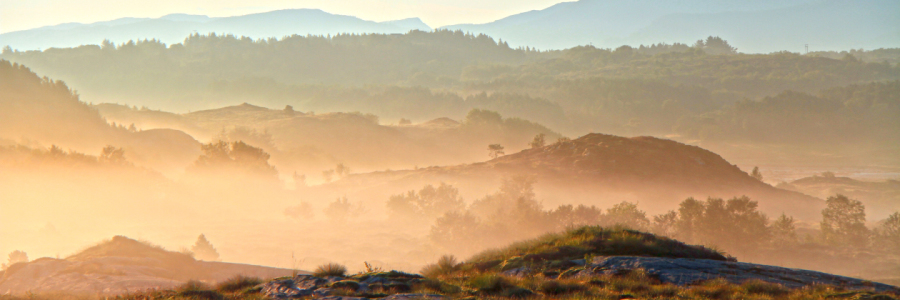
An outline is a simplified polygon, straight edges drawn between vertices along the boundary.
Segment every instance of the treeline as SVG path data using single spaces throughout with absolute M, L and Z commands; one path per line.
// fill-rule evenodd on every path
M 277 108 L 288 104 L 301 111 L 358 111 L 377 114 L 383 118 L 423 120 L 440 116 L 459 117 L 473 108 L 494 110 L 505 115 L 537 121 L 565 133 L 603 132 L 627 135 L 665 135 L 676 133 L 696 139 L 750 139 L 765 135 L 768 127 L 785 124 L 746 122 L 740 115 L 753 114 L 755 120 L 780 119 L 784 115 L 768 107 L 795 106 L 810 108 L 792 127 L 813 130 L 799 135 L 800 130 L 782 131 L 776 141 L 793 143 L 814 136 L 837 136 L 819 122 L 837 115 L 846 120 L 866 119 L 853 125 L 856 131 L 898 127 L 883 122 L 884 118 L 832 107 L 831 102 L 850 103 L 857 95 L 836 90 L 890 90 L 900 75 L 893 48 L 870 51 L 855 50 L 838 57 L 824 53 L 801 54 L 785 52 L 766 54 L 742 54 L 720 37 L 709 37 L 692 44 L 665 44 L 607 49 L 584 46 L 558 51 L 541 52 L 530 49 L 511 49 L 503 42 L 487 36 L 441 30 L 430 32 L 413 31 L 402 35 L 373 34 L 324 36 L 298 36 L 262 40 L 226 35 L 192 35 L 179 44 L 167 45 L 153 40 L 22 52 L 6 48 L 0 58 L 26 64 L 44 74 L 66 80 L 97 101 L 125 102 L 170 110 L 187 110 L 249 101 Z M 875 91 L 878 104 L 895 102 L 895 94 Z M 811 94 L 829 101 L 796 100 Z M 873 144 L 884 142 L 865 134 Z
M 433 32 L 415 31 L 402 35 L 364 34 L 343 34 L 332 36 L 295 36 L 257 40 L 229 35 L 190 35 L 181 44 L 167 45 L 155 40 L 131 41 L 118 45 L 105 42 L 100 45 L 88 45 L 75 48 L 20 52 L 8 49 L 4 51 L 3 58 L 13 60 L 50 73 L 53 77 L 78 79 L 83 88 L 101 89 L 123 84 L 117 92 L 148 92 L 159 94 L 158 88 L 162 86 L 179 88 L 179 92 L 203 86 L 214 80 L 230 80 L 246 78 L 270 78 L 282 83 L 297 84 L 336 84 L 354 86 L 369 84 L 395 84 L 415 78 L 430 78 L 435 81 L 443 77 L 456 78 L 463 67 L 481 61 L 514 64 L 521 63 L 538 53 L 529 50 L 509 48 L 507 44 L 483 35 L 474 35 L 457 31 L 438 30 Z
M 429 237 L 436 245 L 450 252 L 469 253 L 485 247 L 499 247 L 512 241 L 536 237 L 542 234 L 584 225 L 621 226 L 674 238 L 688 243 L 712 246 L 734 255 L 760 258 L 758 252 L 786 249 L 808 252 L 810 248 L 849 249 L 856 251 L 882 251 L 890 254 L 900 250 L 900 212 L 895 212 L 873 229 L 866 227 L 865 208 L 861 202 L 839 194 L 828 198 L 816 234 L 799 235 L 799 222 L 783 214 L 774 219 L 759 212 L 757 202 L 745 196 L 730 199 L 710 198 L 704 201 L 689 198 L 680 203 L 678 209 L 659 215 L 649 216 L 634 203 L 623 202 L 606 209 L 582 205 L 563 205 L 547 211 L 537 199 L 532 188 L 534 181 L 527 177 L 506 178 L 497 192 L 476 200 L 467 206 L 454 187 L 443 183 L 438 186 L 427 186 L 420 190 L 392 196 L 386 205 L 394 220 L 406 219 L 418 222 L 434 220 Z
M 900 144 L 900 107 L 900 81 L 892 81 L 879 83 L 857 84 L 824 90 L 817 95 L 795 92 L 784 92 L 772 97 L 766 97 L 759 101 L 743 100 L 720 110 L 680 118 L 673 131 L 686 137 L 704 140 L 733 141 L 747 141 L 771 143 L 796 143 L 810 145 L 833 145 L 838 142 L 853 143 L 856 147 L 879 145 L 895 146 Z

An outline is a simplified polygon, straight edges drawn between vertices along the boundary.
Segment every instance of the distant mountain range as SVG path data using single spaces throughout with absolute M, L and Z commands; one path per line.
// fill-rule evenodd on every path
M 105 38 L 117 44 L 132 40 L 157 39 L 168 44 L 180 43 L 188 36 L 193 33 L 205 34 L 209 33 L 230 34 L 255 38 L 281 37 L 296 34 L 325 35 L 343 33 L 404 33 L 414 30 L 431 31 L 430 27 L 417 18 L 380 22 L 369 21 L 350 16 L 332 14 L 316 9 L 290 9 L 238 16 L 217 18 L 199 15 L 172 14 L 157 18 L 121 18 L 115 20 L 88 24 L 68 23 L 0 34 L 0 45 L 10 45 L 13 49 L 24 50 L 46 49 L 52 47 L 75 47 L 87 44 L 100 44 Z
M 619 46 L 676 42 L 689 43 L 708 36 L 721 36 L 744 53 L 762 53 L 787 50 L 800 53 L 808 43 L 811 51 L 885 48 L 900 46 L 900 0 L 757 0 L 753 1 L 735 0 L 581 0 L 576 2 L 563 2 L 542 10 L 525 12 L 483 24 L 463 24 L 440 27 L 444 29 L 481 33 L 506 41 L 513 47 L 526 46 L 542 49 L 561 49 L 590 44 L 605 48 L 615 48 Z M 403 33 L 413 30 L 430 31 L 430 27 L 417 18 L 383 22 L 366 21 L 352 16 L 337 15 L 314 9 L 294 9 L 232 17 L 214 18 L 197 15 L 173 14 L 154 19 L 144 18 L 125 18 L 89 24 L 69 23 L 0 34 L 0 44 L 21 50 L 45 49 L 51 47 L 71 47 L 87 44 L 99 44 L 104 38 L 119 43 L 134 39 L 158 39 L 166 43 L 178 43 L 191 33 L 225 33 L 256 38 L 280 37 L 293 34 L 382 33 Z
M 561 3 L 543 10 L 526 12 L 484 24 L 467 24 L 442 27 L 443 29 L 462 30 L 501 38 L 512 46 L 529 46 L 541 49 L 556 49 L 590 44 L 605 48 L 613 48 L 623 45 L 647 45 L 657 43 L 689 43 L 708 36 L 721 36 L 743 53 L 763 53 L 787 50 L 797 52 L 804 50 L 804 44 L 809 44 L 810 50 L 845 50 L 863 48 L 900 47 L 900 0 L 863 0 L 855 1 L 833 0 L 761 0 L 755 1 L 733 0 L 638 0 L 626 1 L 604 0 L 580 0 L 582 1 Z

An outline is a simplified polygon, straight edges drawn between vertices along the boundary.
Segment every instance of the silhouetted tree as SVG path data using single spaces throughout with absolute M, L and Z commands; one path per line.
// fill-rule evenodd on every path
M 708 54 L 718 55 L 725 54 L 737 54 L 737 49 L 728 44 L 728 42 L 718 36 L 714 37 L 710 36 L 705 40 L 699 40 L 695 43 L 694 47 L 702 50 Z
M 744 249 L 758 246 L 757 241 L 764 241 L 769 239 L 768 218 L 757 210 L 758 205 L 756 201 L 751 201 L 748 197 L 744 196 L 730 199 L 726 201 L 719 198 L 709 198 L 704 203 L 691 198 L 687 199 L 680 204 L 679 211 L 679 218 L 676 224 L 676 235 L 679 239 L 691 242 L 717 246 L 727 249 Z
M 866 246 L 869 236 L 869 231 L 865 224 L 865 207 L 860 201 L 851 199 L 843 195 L 839 194 L 835 196 L 831 196 L 826 199 L 826 208 L 822 211 L 823 219 L 820 225 L 823 237 L 826 242 L 835 245 L 842 245 L 860 247 Z
M 451 211 L 446 213 L 435 221 L 429 234 L 429 239 L 439 246 L 457 251 L 470 252 L 481 248 L 481 242 L 486 236 L 484 227 L 477 217 L 468 212 Z
M 3 264 L 3 269 L 5 269 L 17 263 L 25 263 L 29 262 L 28 256 L 27 255 L 24 251 L 16 250 L 8 254 L 8 262 L 5 264 Z
M 113 146 L 109 145 L 102 149 L 101 153 L 99 157 L 99 161 L 103 163 L 107 163 L 111 164 L 120 165 L 127 164 L 127 161 L 124 156 L 124 150 L 121 148 L 117 148 Z
M 764 180 L 763 179 L 763 176 L 758 167 L 755 166 L 751 172 L 750 176 L 760 181 Z
M 221 141 L 201 145 L 202 154 L 194 164 L 194 168 L 209 171 L 214 171 L 223 169 L 231 169 L 245 171 L 253 174 L 265 176 L 272 178 L 277 178 L 277 172 L 275 168 L 268 163 L 270 155 L 261 149 L 251 146 L 241 141 L 227 143 L 229 142 Z
M 776 246 L 781 246 L 793 244 L 797 242 L 795 221 L 793 217 L 789 217 L 783 214 L 771 224 L 772 244 Z
M 502 145 L 498 144 L 491 144 L 488 146 L 489 156 L 492 158 L 496 158 L 505 154 L 504 152 L 504 148 Z
M 894 251 L 894 253 L 900 252 L 900 212 L 895 212 L 882 222 L 878 229 L 878 244 L 890 251 Z
M 303 174 L 299 174 L 295 171 L 292 176 L 293 182 L 294 180 L 295 188 L 307 187 L 306 180 L 306 176 Z
M 342 177 L 346 176 L 350 174 L 350 168 L 346 166 L 342 163 L 338 163 L 335 168 L 334 170 L 336 175 L 340 177 Z
M 432 218 L 437 217 L 451 211 L 461 211 L 465 208 L 465 204 L 459 194 L 458 189 L 443 182 L 436 187 L 431 185 L 424 186 L 420 191 L 410 191 L 405 194 L 392 195 L 387 203 L 387 207 L 390 212 L 395 215 L 405 217 L 425 217 Z
M 533 149 L 540 148 L 545 146 L 545 135 L 544 133 L 540 133 L 535 136 L 533 140 L 531 141 L 530 146 Z
M 209 261 L 215 261 L 219 259 L 219 255 L 217 251 L 210 242 L 206 239 L 205 235 L 201 234 L 198 238 L 194 245 L 192 246 L 191 251 L 196 259 L 200 260 Z
M 651 230 L 654 234 L 665 236 L 672 237 L 674 236 L 678 219 L 678 213 L 674 211 L 670 211 L 666 213 L 654 216 L 653 219 Z
M 332 202 L 325 208 L 324 212 L 327 217 L 334 221 L 343 222 L 349 218 L 356 217 L 363 213 L 365 211 L 361 204 L 352 205 L 346 197 L 340 197 L 335 200 L 337 201 Z
M 604 223 L 611 225 L 621 225 L 636 230 L 646 231 L 648 228 L 650 223 L 646 216 L 645 212 L 638 209 L 636 204 L 628 202 L 621 202 L 608 209 L 607 210 Z

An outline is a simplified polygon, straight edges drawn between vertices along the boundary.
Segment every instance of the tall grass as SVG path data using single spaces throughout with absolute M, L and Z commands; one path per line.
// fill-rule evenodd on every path
M 341 276 L 341 277 L 345 276 L 347 271 L 346 267 L 340 264 L 334 263 L 329 263 L 324 265 L 318 266 L 313 273 L 313 275 L 318 277 L 335 276 Z

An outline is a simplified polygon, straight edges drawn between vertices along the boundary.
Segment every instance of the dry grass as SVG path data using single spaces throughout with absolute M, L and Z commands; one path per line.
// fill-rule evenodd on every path
M 337 276 L 345 276 L 347 271 L 346 267 L 340 264 L 334 263 L 329 263 L 324 265 L 318 266 L 313 273 L 313 275 L 318 277 Z

